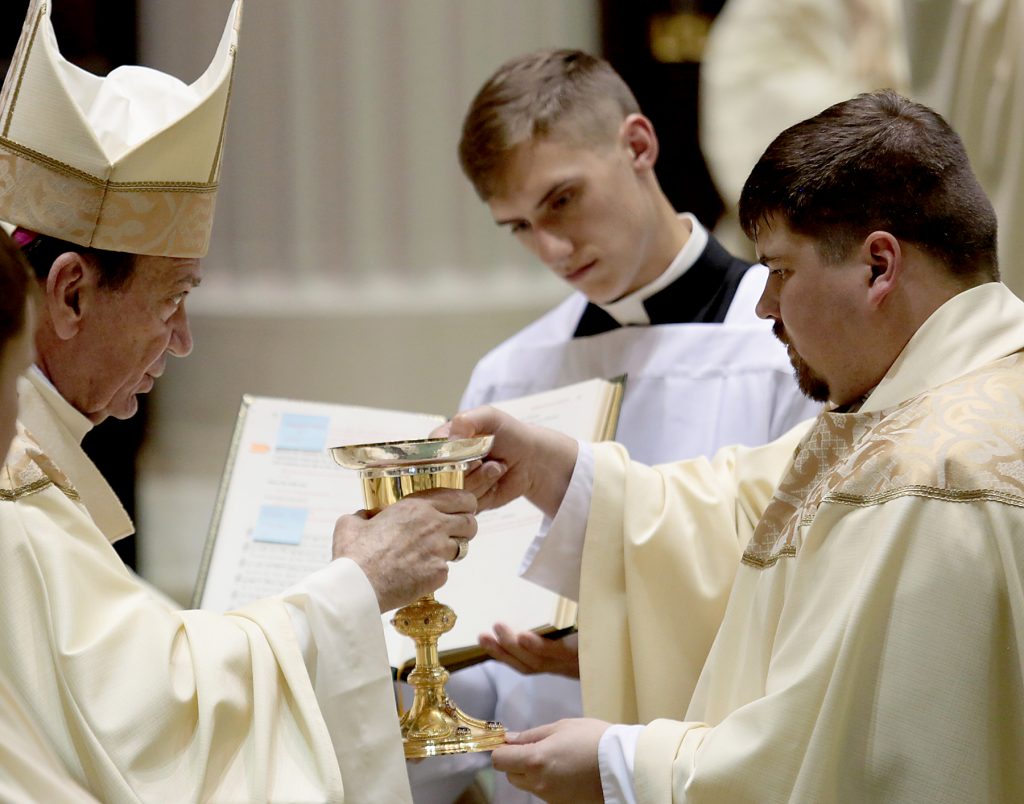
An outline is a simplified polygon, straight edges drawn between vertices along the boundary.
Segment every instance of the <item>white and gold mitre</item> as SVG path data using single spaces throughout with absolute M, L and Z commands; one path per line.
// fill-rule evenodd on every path
M 80 245 L 144 255 L 198 258 L 208 251 L 243 0 L 235 0 L 217 52 L 204 74 L 190 85 L 155 70 L 137 66 L 119 67 L 103 78 L 68 63 L 60 54 L 50 19 L 50 0 L 33 0 L 10 68 L 0 94 L 0 219 Z

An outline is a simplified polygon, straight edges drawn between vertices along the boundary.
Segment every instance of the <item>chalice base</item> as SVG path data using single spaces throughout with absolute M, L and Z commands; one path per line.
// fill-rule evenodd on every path
M 402 719 L 402 733 L 405 758 L 420 758 L 487 751 L 505 743 L 506 729 L 495 721 L 485 722 L 467 715 L 446 698 L 444 708 L 437 710 L 437 714 L 442 714 L 450 729 L 446 729 L 448 736 L 434 736 L 418 733 L 415 727 L 415 705 Z

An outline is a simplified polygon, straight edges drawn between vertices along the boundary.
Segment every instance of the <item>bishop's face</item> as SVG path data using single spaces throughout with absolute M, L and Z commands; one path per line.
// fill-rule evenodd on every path
M 629 149 L 619 143 L 602 146 L 575 145 L 548 138 L 527 141 L 516 148 L 507 162 L 502 189 L 487 201 L 494 219 L 508 230 L 555 274 L 596 303 L 611 302 L 653 281 L 666 266 L 650 256 L 656 245 L 657 213 Z
M 141 256 L 136 258 L 134 271 L 126 286 L 114 290 L 92 286 L 88 292 L 88 302 L 83 308 L 80 327 L 65 365 L 48 373 L 62 395 L 81 412 L 96 424 L 108 417 L 129 418 L 138 411 L 138 394 L 148 393 L 164 371 L 168 355 L 185 356 L 191 352 L 192 340 L 185 305 L 186 296 L 202 280 L 199 260 L 164 257 Z
M 756 309 L 760 317 L 773 320 L 773 331 L 786 346 L 802 391 L 816 401 L 831 401 L 839 405 L 853 403 L 871 389 L 871 383 L 865 384 L 862 356 L 866 340 L 870 338 L 864 315 L 863 296 L 865 271 L 855 251 L 847 260 L 828 265 L 820 258 L 814 239 L 792 232 L 785 224 L 773 219 L 759 231 L 755 243 L 761 262 L 769 267 L 769 277 Z

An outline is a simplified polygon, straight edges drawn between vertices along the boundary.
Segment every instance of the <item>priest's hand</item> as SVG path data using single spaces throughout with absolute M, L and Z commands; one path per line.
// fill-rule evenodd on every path
M 603 802 L 603 796 L 598 759 L 598 747 L 601 737 L 611 724 L 593 719 L 568 719 L 508 736 L 508 744 L 493 749 L 492 760 L 495 769 L 504 772 L 512 785 L 554 804 L 581 804 L 585 802 Z
M 364 510 L 338 518 L 333 537 L 333 558 L 346 557 L 356 562 L 367 576 L 376 593 L 381 612 L 389 611 L 437 589 L 447 581 L 449 562 L 464 554 L 465 547 L 459 546 L 475 536 L 477 528 L 475 514 L 477 507 L 476 497 L 466 490 L 432 489 L 406 497 L 374 514 Z
M 493 659 L 504 663 L 525 674 L 542 673 L 553 673 L 579 679 L 578 635 L 573 634 L 561 639 L 547 639 L 531 631 L 515 632 L 502 622 L 494 625 L 494 634 L 480 634 L 479 643 Z
M 464 486 L 476 495 L 481 510 L 496 508 L 524 495 L 551 518 L 557 512 L 575 467 L 578 446 L 575 440 L 554 430 L 524 423 L 492 407 L 484 406 L 459 413 L 436 433 L 455 439 L 491 434 L 495 437 L 492 449 L 482 464 L 467 474 Z

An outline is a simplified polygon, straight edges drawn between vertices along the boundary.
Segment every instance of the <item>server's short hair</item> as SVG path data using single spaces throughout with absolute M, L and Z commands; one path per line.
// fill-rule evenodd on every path
M 503 64 L 485 83 L 474 98 L 464 119 L 458 151 L 461 167 L 483 201 L 489 199 L 501 185 L 507 157 L 516 146 L 535 138 L 560 138 L 576 144 L 596 144 L 613 142 L 623 118 L 640 110 L 633 93 L 608 62 L 578 50 L 548 49 L 517 57 Z

